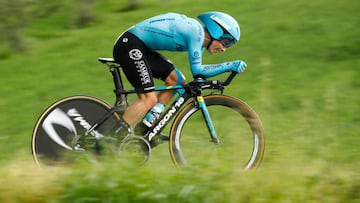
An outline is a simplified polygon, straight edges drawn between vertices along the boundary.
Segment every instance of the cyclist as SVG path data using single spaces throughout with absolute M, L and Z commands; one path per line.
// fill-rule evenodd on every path
M 240 38 L 240 28 L 236 20 L 226 13 L 214 11 L 203 13 L 198 16 L 203 25 L 195 19 L 176 13 L 168 13 L 149 18 L 131 27 L 119 36 L 114 44 L 113 55 L 114 59 L 121 65 L 128 80 L 136 90 L 138 95 L 138 100 L 129 105 L 123 114 L 121 124 L 117 132 L 122 135 L 126 134 L 130 131 L 130 126 L 134 125 L 139 119 L 145 115 L 142 121 L 135 128 L 135 133 L 142 136 L 146 129 L 151 126 L 160 115 L 169 101 L 176 92 L 172 91 L 164 91 L 157 94 L 154 90 L 154 84 L 153 77 L 164 81 L 166 85 L 184 84 L 185 78 L 181 72 L 168 60 L 157 51 L 161 50 L 174 51 L 187 51 L 190 68 L 193 78 L 206 78 L 211 77 L 226 71 L 235 71 L 239 73 L 245 70 L 246 66 L 244 62 L 239 60 L 215 64 L 202 64 L 202 53 L 205 48 L 212 54 L 218 52 L 222 52 L 237 42 Z

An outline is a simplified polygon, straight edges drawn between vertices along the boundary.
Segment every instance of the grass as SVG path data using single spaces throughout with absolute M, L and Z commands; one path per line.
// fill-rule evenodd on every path
M 225 202 L 358 202 L 360 198 L 360 166 L 359 137 L 360 131 L 359 60 L 360 50 L 358 10 L 360 5 L 355 0 L 298 2 L 286 0 L 237 2 L 233 0 L 204 3 L 204 1 L 169 1 L 153 0 L 140 3 L 140 9 L 129 12 L 119 12 L 126 1 L 107 0 L 96 3 L 94 14 L 97 20 L 86 27 L 74 29 L 69 26 L 68 9 L 61 9 L 46 18 L 36 19 L 21 32 L 28 49 L 23 53 L 8 55 L 0 60 L 0 143 L 0 202 Z M 149 164 L 143 167 L 135 166 L 125 160 L 104 160 L 99 164 L 90 164 L 84 160 L 71 167 L 56 168 L 51 170 L 40 170 L 33 164 L 30 148 L 31 132 L 37 118 L 49 104 L 62 97 L 75 94 L 89 94 L 113 103 L 112 82 L 106 67 L 97 62 L 97 57 L 110 57 L 112 46 L 118 34 L 136 22 L 150 16 L 169 11 L 182 12 L 194 18 L 198 13 L 210 10 L 222 10 L 234 15 L 241 25 L 242 34 L 240 42 L 225 53 L 211 56 L 204 52 L 204 63 L 214 63 L 242 58 L 249 66 L 247 71 L 225 92 L 243 99 L 255 109 L 262 119 L 266 135 L 266 150 L 263 162 L 258 170 L 245 173 L 235 172 L 225 175 L 223 166 L 215 166 L 205 170 L 195 167 L 176 169 L 172 164 L 165 144 L 155 149 Z M 163 52 L 181 69 L 190 81 L 191 75 L 187 69 L 186 54 Z

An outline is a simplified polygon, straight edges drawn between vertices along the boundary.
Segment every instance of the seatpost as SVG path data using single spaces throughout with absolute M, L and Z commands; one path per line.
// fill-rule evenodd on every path
M 127 107 L 128 103 L 126 95 L 126 92 L 124 91 L 123 84 L 120 71 L 119 68 L 119 66 L 112 64 L 110 66 L 109 64 L 110 71 L 112 75 L 115 88 L 114 91 L 116 98 L 115 106 L 121 107 L 120 110 L 122 110 Z

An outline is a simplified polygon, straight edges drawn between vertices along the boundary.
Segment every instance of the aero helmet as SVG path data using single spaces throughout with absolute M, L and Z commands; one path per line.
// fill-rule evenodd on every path
M 229 47 L 236 43 L 240 38 L 240 28 L 237 22 L 234 18 L 227 14 L 222 12 L 218 12 L 214 11 L 215 12 L 207 12 L 199 15 L 198 17 L 202 22 L 212 38 L 212 39 L 219 40 L 219 41 L 225 38 L 229 39 L 231 41 L 225 46 Z

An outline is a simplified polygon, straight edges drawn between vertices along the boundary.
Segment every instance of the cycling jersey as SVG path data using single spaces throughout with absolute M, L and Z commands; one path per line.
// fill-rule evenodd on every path
M 183 51 L 187 51 L 191 70 L 193 75 L 198 75 L 205 70 L 205 66 L 202 63 L 202 57 L 204 38 L 204 28 L 198 21 L 181 14 L 173 13 L 167 13 L 147 19 L 131 27 L 128 31 L 135 35 L 144 42 L 144 44 L 153 50 Z

